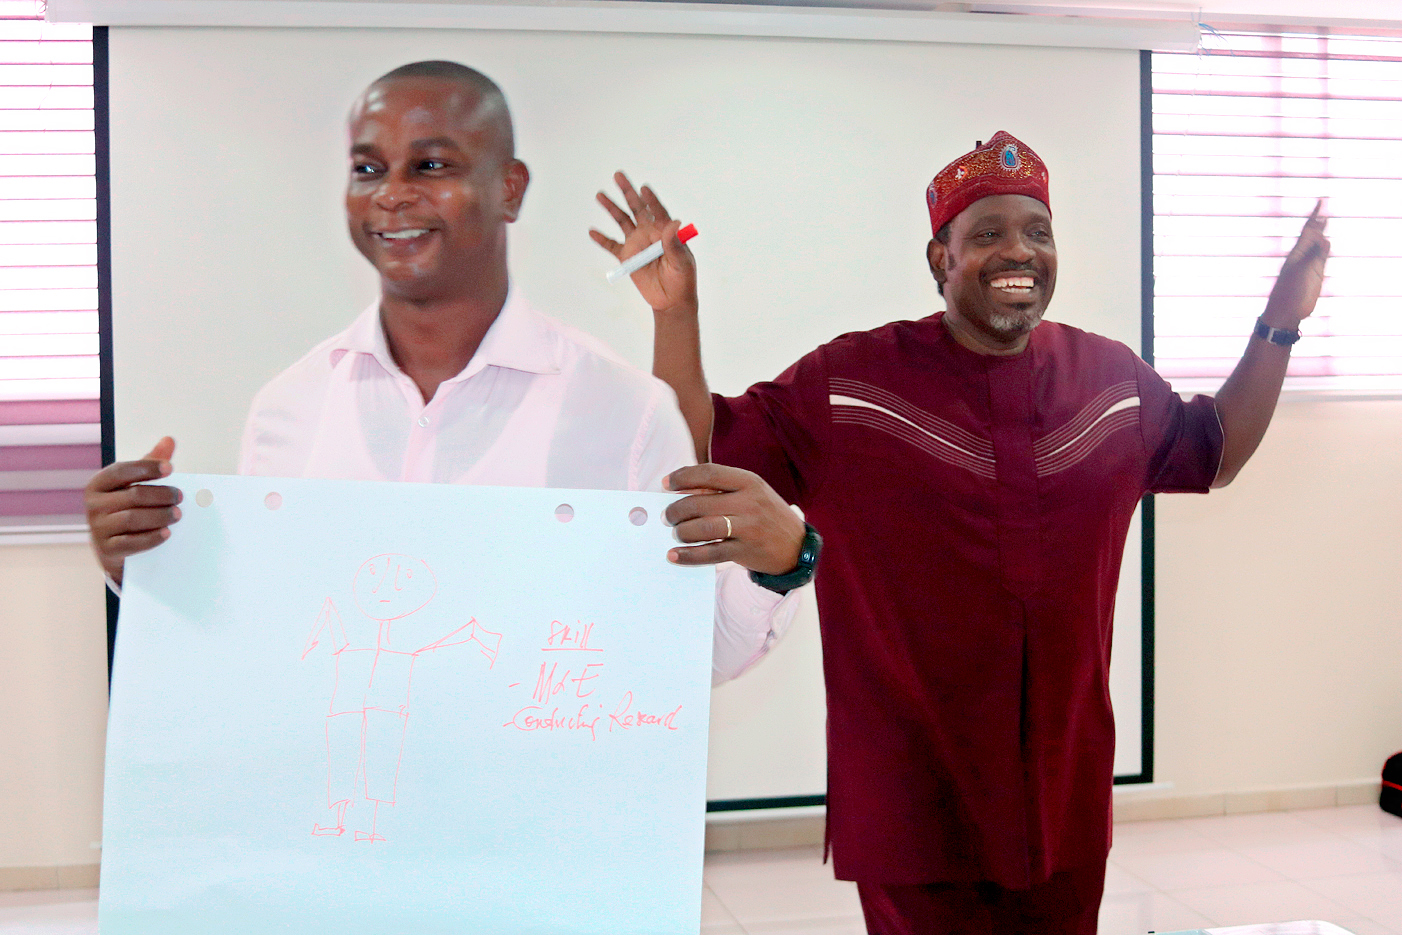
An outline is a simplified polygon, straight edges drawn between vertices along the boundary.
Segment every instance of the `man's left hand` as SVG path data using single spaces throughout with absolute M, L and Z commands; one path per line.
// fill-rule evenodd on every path
M 624 238 L 621 243 L 592 228 L 589 233 L 592 239 L 621 262 L 660 240 L 664 246 L 663 255 L 632 274 L 632 280 L 644 299 L 658 313 L 682 312 L 695 316 L 698 303 L 696 265 L 690 250 L 677 236 L 682 222 L 673 219 L 652 190 L 646 184 L 637 192 L 623 172 L 616 172 L 614 178 L 628 207 L 626 211 L 601 191 L 596 198 L 618 225 Z
M 1325 234 L 1327 218 L 1323 213 L 1323 200 L 1321 199 L 1306 222 L 1296 243 L 1285 259 L 1261 318 L 1269 326 L 1285 330 L 1296 330 L 1301 322 L 1313 312 L 1321 291 L 1330 244 Z
M 674 526 L 677 537 L 682 543 L 704 543 L 669 550 L 668 560 L 681 565 L 700 565 L 731 561 L 763 574 L 780 575 L 790 572 L 798 565 L 805 524 L 759 475 L 737 468 L 708 463 L 682 468 L 669 474 L 663 483 L 666 490 L 692 494 L 667 506 L 665 520 Z

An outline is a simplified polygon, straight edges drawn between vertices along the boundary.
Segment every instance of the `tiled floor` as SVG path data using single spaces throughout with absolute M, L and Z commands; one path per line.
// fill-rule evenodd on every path
M 1372 806 L 1118 824 L 1101 915 L 1101 935 L 1142 935 L 1147 932 L 1309 919 L 1330 921 L 1360 935 L 1402 935 L 1402 822 Z M 702 925 L 704 935 L 760 935 L 764 933 L 802 933 L 806 935 L 861 935 L 864 931 L 854 885 L 834 881 L 817 848 L 711 854 L 706 862 Z M 0 893 L 0 935 L 96 935 L 96 891 Z

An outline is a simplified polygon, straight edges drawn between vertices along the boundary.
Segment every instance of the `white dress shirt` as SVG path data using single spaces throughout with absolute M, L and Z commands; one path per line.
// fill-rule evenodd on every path
M 442 383 L 427 404 L 415 384 L 391 358 L 375 302 L 343 332 L 321 343 L 263 388 L 254 398 L 242 440 L 238 473 L 248 475 L 570 488 L 660 491 L 665 475 L 694 461 L 692 441 L 673 394 L 664 383 L 620 360 L 600 341 L 531 310 L 514 291 L 463 371 Z M 744 568 L 729 562 L 718 566 L 712 684 L 734 678 L 757 661 L 787 630 L 797 606 L 798 594 L 778 595 L 752 584 Z

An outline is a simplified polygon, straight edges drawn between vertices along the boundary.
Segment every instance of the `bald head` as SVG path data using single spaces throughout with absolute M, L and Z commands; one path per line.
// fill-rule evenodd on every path
M 483 301 L 497 309 L 506 289 L 506 226 L 517 218 L 529 180 L 528 169 L 514 157 L 511 121 L 501 90 L 480 72 L 452 62 L 427 61 L 396 68 L 370 85 L 352 108 L 348 124 L 349 177 L 346 192 L 347 218 L 353 242 L 380 273 L 383 295 L 412 302 Z
M 440 84 L 453 99 L 447 109 L 463 120 L 488 131 L 496 144 L 495 148 L 504 160 L 514 158 L 514 129 L 504 94 L 496 83 L 482 72 L 456 62 L 444 60 L 426 60 L 402 65 L 382 75 L 369 86 L 353 108 L 350 117 L 352 124 L 373 100 L 381 96 L 376 92 L 398 82 L 430 82 Z

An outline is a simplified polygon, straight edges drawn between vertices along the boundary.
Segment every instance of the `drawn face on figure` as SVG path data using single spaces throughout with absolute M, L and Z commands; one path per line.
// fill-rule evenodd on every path
M 505 225 L 517 218 L 529 177 L 526 166 L 511 156 L 511 129 L 503 100 L 487 98 L 468 85 L 440 78 L 400 77 L 373 84 L 353 107 L 348 126 L 350 169 L 345 200 L 349 230 L 356 247 L 379 272 L 384 293 L 416 301 L 470 295 L 473 284 L 483 279 L 485 264 L 505 262 Z
M 357 605 L 367 617 L 380 621 L 396 620 L 411 615 L 428 604 L 436 593 L 437 583 L 435 577 L 425 561 L 405 555 L 392 553 L 377 556 L 366 561 L 357 572 L 354 580 L 353 591 Z
M 1012 341 L 1031 331 L 1039 323 L 1052 296 L 1056 280 L 1057 258 L 1049 211 L 1044 203 L 1025 195 L 999 195 L 980 199 L 951 220 L 946 244 L 932 239 L 927 252 L 931 270 L 937 281 L 942 282 L 948 313 L 965 325 L 998 343 Z

